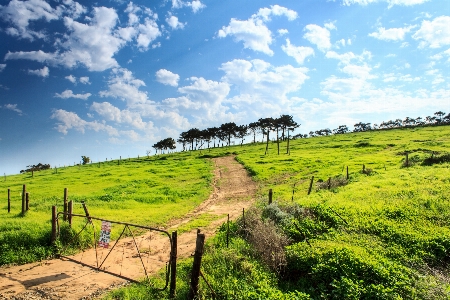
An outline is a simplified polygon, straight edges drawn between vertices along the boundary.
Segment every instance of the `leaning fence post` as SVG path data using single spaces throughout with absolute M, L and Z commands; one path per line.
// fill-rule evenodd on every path
M 190 291 L 189 289 L 188 298 L 189 300 L 193 300 L 198 294 L 198 288 L 200 272 L 201 262 L 203 251 L 204 246 L 205 236 L 204 234 L 198 234 L 197 236 L 196 243 L 196 247 L 194 255 L 194 259 L 192 271 L 191 276 Z
M 25 208 L 26 209 L 25 205 L 26 197 L 26 186 L 24 183 L 22 193 L 22 216 L 25 212 Z
M 171 299 L 175 298 L 176 292 L 176 274 L 177 270 L 176 270 L 177 250 L 177 231 L 173 231 L 175 232 L 172 232 L 172 239 L 171 260 L 170 267 L 171 273 L 169 297 Z
M 52 206 L 52 228 L 51 241 L 53 244 L 56 240 L 57 230 L 57 223 L 56 219 L 57 215 L 57 208 L 56 206 Z
M 69 225 L 71 228 L 72 224 L 72 220 L 73 206 L 73 202 L 72 200 L 68 202 L 68 217 L 67 215 L 68 219 Z
M 8 189 L 8 213 L 10 213 L 10 207 L 11 209 L 10 204 L 10 189 Z
M 227 249 L 229 246 L 229 215 L 228 213 L 227 220 L 227 237 L 226 235 Z
M 27 191 L 26 196 L 26 207 L 25 208 L 27 212 L 29 209 L 29 194 Z
M 310 195 L 312 188 L 314 180 L 314 176 L 312 176 L 309 187 L 308 191 L 308 195 Z
M 64 213 L 63 217 L 63 221 L 67 221 L 67 214 L 66 216 L 68 209 L 67 200 L 68 192 L 68 188 L 64 188 L 64 206 L 63 211 Z
M 272 189 L 269 189 L 269 203 L 268 201 L 269 205 L 272 203 L 273 193 Z

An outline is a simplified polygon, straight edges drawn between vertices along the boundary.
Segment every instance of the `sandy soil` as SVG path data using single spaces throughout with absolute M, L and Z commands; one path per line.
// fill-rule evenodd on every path
M 86 265 L 96 266 L 96 256 L 94 248 L 68 258 L 55 259 L 24 265 L 4 268 L 0 268 L 0 300 L 7 299 L 94 299 L 109 290 L 126 284 L 127 280 L 118 277 L 92 268 Z M 192 212 L 181 219 L 172 221 L 166 230 L 172 232 L 178 227 L 203 214 L 217 215 L 217 219 L 200 230 L 208 237 L 212 236 L 220 225 L 227 220 L 226 214 L 230 214 L 230 219 L 234 219 L 241 215 L 243 208 L 248 208 L 254 200 L 257 187 L 245 170 L 233 157 L 214 158 L 215 168 L 214 189 L 210 197 Z M 139 279 L 145 276 L 143 263 L 148 274 L 150 275 L 165 267 L 169 259 L 170 246 L 167 236 L 154 232 L 149 232 L 144 235 L 136 237 L 135 241 L 141 253 L 142 263 L 137 251 L 135 243 L 132 238 L 120 239 L 112 252 L 107 256 L 109 249 L 100 248 L 97 253 L 98 261 L 105 261 L 100 269 L 134 279 Z M 178 258 L 184 258 L 189 256 L 194 252 L 197 229 L 178 235 Z

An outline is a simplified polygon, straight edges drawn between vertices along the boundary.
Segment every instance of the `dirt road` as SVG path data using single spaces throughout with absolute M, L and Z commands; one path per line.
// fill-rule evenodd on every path
M 94 248 L 70 257 L 82 264 L 64 258 L 48 260 L 36 263 L 5 268 L 0 268 L 0 300 L 7 299 L 92 299 L 110 289 L 115 288 L 126 283 L 124 279 L 96 270 L 84 265 L 96 265 L 96 256 Z M 213 158 L 215 165 L 214 189 L 210 197 L 192 212 L 181 219 L 172 221 L 166 230 L 170 232 L 203 214 L 211 215 L 214 220 L 208 226 L 199 229 L 208 237 L 212 236 L 220 225 L 225 222 L 229 213 L 231 219 L 235 219 L 241 214 L 243 208 L 248 208 L 254 200 L 257 187 L 245 170 L 233 157 Z M 120 239 L 115 247 L 103 264 L 102 269 L 136 279 L 142 278 L 144 274 L 143 262 L 148 273 L 152 274 L 165 267 L 169 257 L 170 247 L 168 237 L 152 231 L 135 239 L 141 253 L 142 263 L 137 252 L 135 242 L 130 238 Z M 184 258 L 190 256 L 195 250 L 196 229 L 178 235 L 178 258 Z M 97 251 L 97 258 L 101 261 L 105 259 L 109 249 L 103 249 Z

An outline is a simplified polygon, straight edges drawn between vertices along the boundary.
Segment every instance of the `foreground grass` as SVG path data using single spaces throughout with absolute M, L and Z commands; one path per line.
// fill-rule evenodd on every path
M 450 145 L 450 126 L 444 126 L 347 134 L 339 136 L 306 139 L 292 142 L 291 154 L 276 155 L 276 144 L 270 144 L 269 155 L 264 156 L 264 144 L 234 148 L 237 158 L 261 185 L 259 217 L 266 228 L 274 228 L 268 233 L 236 234 L 230 249 L 226 249 L 219 237 L 211 242 L 204 257 L 203 271 L 220 299 L 450 299 L 450 177 L 449 162 L 425 164 L 427 158 L 446 155 Z M 108 295 L 112 299 L 165 299 L 168 294 L 155 292 L 147 285 L 135 285 Z M 349 166 L 349 184 L 327 190 L 315 185 L 311 194 L 307 195 L 311 175 L 321 181 L 344 176 Z M 188 290 L 190 264 L 189 260 L 180 265 L 178 299 L 184 299 Z M 278 254 L 274 255 L 281 248 L 269 238 L 269 234 L 285 237 L 289 241 Z M 208 299 L 212 297 L 208 287 L 202 282 L 200 299 Z M 267 207 L 267 190 L 273 189 L 275 203 Z M 409 153 L 409 166 L 405 168 L 405 152 Z M 272 242 L 264 244 L 265 239 Z
M 15 263 L 24 263 L 46 258 L 52 254 L 53 249 L 50 245 L 51 219 L 51 206 L 58 205 L 58 211 L 62 211 L 64 188 L 68 187 L 69 199 L 75 201 L 74 214 L 84 214 L 80 201 L 85 201 L 91 215 L 109 219 L 151 226 L 163 226 L 171 219 L 183 216 L 208 197 L 211 191 L 212 167 L 210 160 L 198 158 L 190 153 L 176 154 L 137 159 L 117 161 L 62 168 L 37 172 L 32 177 L 30 173 L 6 177 L 6 181 L 0 182 L 0 190 L 4 196 L 0 206 L 0 265 Z M 21 191 L 24 183 L 30 196 L 30 210 L 22 217 L 21 212 Z M 7 214 L 7 189 L 11 189 L 11 213 Z M 75 228 L 79 228 L 85 220 L 75 219 Z M 113 231 L 111 237 L 115 237 L 120 233 Z

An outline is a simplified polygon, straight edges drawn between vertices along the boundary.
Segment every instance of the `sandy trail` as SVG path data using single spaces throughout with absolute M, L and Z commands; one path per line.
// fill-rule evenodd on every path
M 4 268 L 0 268 L 0 300 L 7 299 L 92 299 L 108 290 L 125 284 L 126 280 L 117 277 L 91 268 L 64 258 L 23 265 Z M 245 169 L 232 157 L 213 158 L 215 165 L 214 189 L 210 197 L 192 212 L 181 219 L 175 220 L 168 226 L 167 231 L 172 232 L 178 227 L 203 214 L 215 215 L 216 219 L 207 226 L 199 229 L 208 237 L 213 235 L 218 227 L 227 220 L 227 213 L 233 220 L 242 214 L 242 209 L 247 208 L 253 203 L 257 187 L 248 175 Z M 135 279 L 144 278 L 144 270 L 132 238 L 122 238 L 103 264 L 102 269 Z M 142 260 L 149 274 L 153 274 L 166 266 L 169 259 L 170 247 L 168 237 L 153 231 L 135 238 L 140 250 Z M 184 258 L 189 256 L 195 251 L 196 229 L 178 235 L 178 258 Z M 70 257 L 87 265 L 96 265 L 96 257 L 94 248 Z M 104 248 L 97 253 L 101 261 L 105 258 L 109 250 Z

